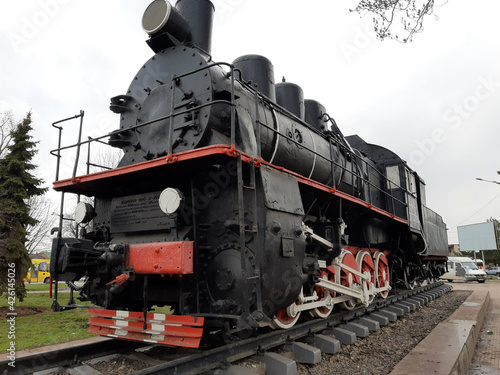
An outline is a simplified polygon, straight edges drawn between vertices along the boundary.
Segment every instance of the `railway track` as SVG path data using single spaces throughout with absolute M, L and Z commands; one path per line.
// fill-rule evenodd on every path
M 277 330 L 268 332 L 223 346 L 202 350 L 183 350 L 164 347 L 151 349 L 144 344 L 115 340 L 108 340 L 95 344 L 77 347 L 18 358 L 15 369 L 9 368 L 6 361 L 0 362 L 0 374 L 43 374 L 47 374 L 46 370 L 53 369 L 55 374 L 64 374 L 65 369 L 78 367 L 89 374 L 92 363 L 108 361 L 116 363 L 121 356 L 132 361 L 140 361 L 143 368 L 132 373 L 137 375 L 156 374 L 200 374 L 217 369 L 222 369 L 220 374 L 232 374 L 249 373 L 230 365 L 242 359 L 252 357 L 264 362 L 269 367 L 273 368 L 273 375 L 293 373 L 289 368 L 297 365 L 293 360 L 276 354 L 277 349 L 284 346 L 292 352 L 297 362 L 313 363 L 321 358 L 321 349 L 331 355 L 340 349 L 340 345 L 353 343 L 357 337 L 363 337 L 371 331 L 440 296 L 451 290 L 451 286 L 439 282 L 410 290 L 400 290 L 384 299 L 377 299 L 369 306 L 336 313 L 325 319 L 318 319 L 302 322 L 287 330 Z

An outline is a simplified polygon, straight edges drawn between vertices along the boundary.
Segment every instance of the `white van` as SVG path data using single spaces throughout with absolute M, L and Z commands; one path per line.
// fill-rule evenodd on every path
M 462 280 L 466 282 L 473 281 L 477 281 L 480 283 L 485 283 L 487 275 L 484 270 L 480 269 L 476 263 L 470 258 L 466 257 L 448 257 L 448 270 L 449 271 L 439 277 L 450 282 L 457 280 Z

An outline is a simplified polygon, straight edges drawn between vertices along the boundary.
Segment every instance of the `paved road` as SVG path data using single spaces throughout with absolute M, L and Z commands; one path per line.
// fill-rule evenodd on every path
M 476 346 L 472 363 L 468 375 L 500 375 L 500 281 L 487 280 L 483 285 L 475 282 L 466 283 L 460 282 L 456 282 L 450 283 L 455 290 L 489 290 L 491 300 L 478 342 Z

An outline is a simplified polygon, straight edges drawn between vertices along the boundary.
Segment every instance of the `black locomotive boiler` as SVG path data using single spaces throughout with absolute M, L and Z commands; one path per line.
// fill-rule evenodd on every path
M 426 207 L 424 181 L 398 155 L 383 147 L 367 143 L 357 135 L 345 137 L 320 102 L 304 99 L 301 87 L 287 82 L 275 83 L 272 63 L 263 56 L 249 55 L 238 58 L 231 64 L 214 62 L 210 54 L 214 6 L 209 0 L 179 0 L 175 7 L 164 0 L 154 0 L 143 14 L 143 26 L 155 55 L 140 68 L 126 93 L 112 98 L 110 109 L 120 117 L 120 128 L 109 135 L 108 144 L 124 151 L 118 167 L 54 182 L 57 191 L 91 197 L 79 203 L 74 217 L 81 231 L 79 238 L 56 237 L 52 252 L 52 273 L 57 280 L 72 282 L 85 278 L 79 297 L 98 306 L 90 309 L 90 330 L 98 334 L 173 345 L 198 347 L 203 332 L 223 332 L 228 336 L 242 330 L 270 327 L 286 330 L 306 314 L 319 318 L 327 317 L 337 305 L 349 309 L 387 296 L 395 285 L 411 288 L 421 283 L 434 281 L 443 273 L 448 252 L 445 226 L 440 216 Z M 158 307 L 171 306 L 173 314 L 158 314 Z

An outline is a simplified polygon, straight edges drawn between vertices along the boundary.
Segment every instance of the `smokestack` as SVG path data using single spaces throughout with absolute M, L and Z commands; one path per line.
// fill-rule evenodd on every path
M 191 36 L 187 41 L 193 45 L 203 50 L 209 54 L 211 53 L 211 41 L 213 20 L 215 9 L 213 4 L 208 0 L 178 0 L 176 6 L 180 13 L 190 26 Z

